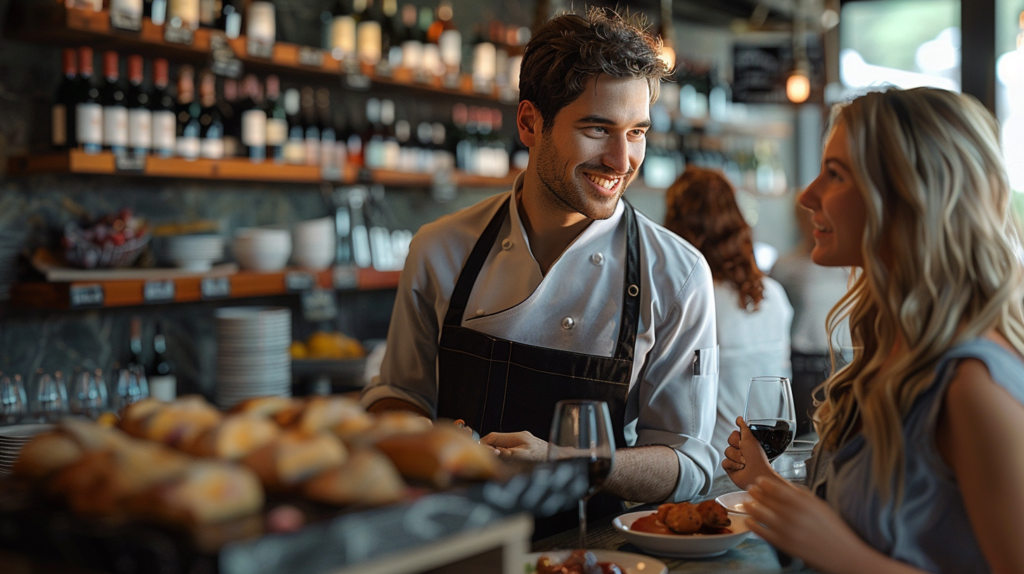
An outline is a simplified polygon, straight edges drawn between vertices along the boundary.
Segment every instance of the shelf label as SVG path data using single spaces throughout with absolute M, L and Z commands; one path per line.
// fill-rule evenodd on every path
M 298 54 L 298 63 L 301 65 L 319 68 L 323 67 L 324 55 L 324 51 L 306 46 L 300 46 Z
M 148 303 L 169 302 L 174 300 L 175 294 L 175 282 L 172 280 L 156 280 L 154 281 L 148 281 L 144 283 L 143 296 L 143 300 Z
M 130 153 L 125 153 L 115 154 L 115 166 L 117 171 L 122 172 L 132 172 L 139 173 L 144 172 L 146 164 L 146 156 L 141 154 Z
M 260 58 L 271 59 L 273 55 L 273 44 L 257 39 L 250 37 L 247 40 L 247 53 L 251 56 Z
M 229 43 L 226 35 L 222 32 L 212 32 L 210 38 L 210 46 L 212 57 L 211 69 L 213 73 L 224 77 L 237 78 L 242 75 L 242 62 L 236 58 L 234 52 Z
M 311 289 L 316 286 L 316 282 L 315 277 L 312 273 L 304 271 L 291 271 L 286 273 L 285 280 L 286 289 L 293 292 L 298 291 L 303 291 Z
M 228 277 L 208 277 L 201 280 L 201 295 L 203 299 L 218 299 L 230 297 L 230 281 Z
M 142 17 L 141 10 L 138 14 L 127 11 L 121 11 L 112 9 L 110 12 L 110 21 L 112 27 L 120 30 L 132 32 L 139 32 L 142 27 Z
M 181 21 L 176 17 L 164 27 L 164 39 L 169 43 L 189 45 L 193 45 L 193 31 L 187 27 L 182 25 L 174 26 L 175 21 Z
M 458 74 L 445 74 L 442 78 L 442 87 L 451 90 L 458 90 L 460 87 L 461 79 Z
M 336 165 L 332 166 L 326 166 L 326 165 L 322 167 L 321 174 L 322 179 L 329 181 L 340 181 L 342 178 L 342 172 L 340 168 Z
M 72 308 L 95 307 L 103 306 L 104 300 L 104 291 L 102 285 L 98 284 L 91 284 L 89 285 L 72 285 L 69 290 L 70 305 Z
M 333 284 L 335 289 L 356 289 L 358 286 L 358 269 L 353 266 L 336 266 L 333 270 Z

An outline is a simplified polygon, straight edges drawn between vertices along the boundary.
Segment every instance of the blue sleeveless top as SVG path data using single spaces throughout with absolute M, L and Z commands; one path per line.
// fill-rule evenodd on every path
M 872 448 L 859 433 L 833 454 L 820 453 L 811 462 L 808 485 L 844 518 L 845 522 L 867 543 L 888 556 L 927 571 L 958 574 L 987 573 L 991 571 L 973 533 L 954 474 L 941 457 L 935 440 L 937 419 L 949 384 L 961 359 L 974 358 L 985 363 L 994 381 L 1009 392 L 1019 402 L 1024 403 L 1024 365 L 1017 356 L 994 342 L 980 338 L 961 344 L 946 352 L 939 361 L 935 383 L 917 399 L 904 421 L 904 499 L 900 508 L 895 511 L 893 501 L 883 502 L 875 488 L 872 473 Z

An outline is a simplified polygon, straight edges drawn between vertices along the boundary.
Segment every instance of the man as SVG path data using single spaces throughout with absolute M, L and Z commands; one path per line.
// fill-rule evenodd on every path
M 363 392 L 363 403 L 372 411 L 407 409 L 429 416 L 464 420 L 503 456 L 543 461 L 555 402 L 564 399 L 594 399 L 608 401 L 618 448 L 614 468 L 603 490 L 631 502 L 683 501 L 708 492 L 719 456 L 709 445 L 715 421 L 717 363 L 712 279 L 708 266 L 695 249 L 619 200 L 644 159 L 650 106 L 667 71 L 658 58 L 658 42 L 611 11 L 592 9 L 585 17 L 564 14 L 549 21 L 527 45 L 522 66 L 517 126 L 521 140 L 530 150 L 529 164 L 511 190 L 422 227 L 413 240 L 400 283 L 380 377 Z

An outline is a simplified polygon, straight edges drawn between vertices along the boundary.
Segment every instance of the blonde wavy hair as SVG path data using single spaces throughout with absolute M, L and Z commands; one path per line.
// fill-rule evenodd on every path
M 830 338 L 844 316 L 849 318 L 854 359 L 815 389 L 815 397 L 823 397 L 813 419 L 825 449 L 836 451 L 860 419 L 864 436 L 874 450 L 872 474 L 882 496 L 901 502 L 904 483 L 904 450 L 903 421 L 917 398 L 933 385 L 939 358 L 952 347 L 995 329 L 1024 354 L 1024 321 L 1019 227 L 1010 207 L 1011 193 L 999 146 L 998 125 L 994 117 L 973 97 L 938 89 L 920 88 L 869 93 L 833 110 L 832 126 L 843 123 L 847 129 L 854 181 L 864 197 L 868 214 L 861 246 L 864 263 L 846 296 L 829 312 L 828 324 Z M 837 351 L 830 348 L 834 366 Z

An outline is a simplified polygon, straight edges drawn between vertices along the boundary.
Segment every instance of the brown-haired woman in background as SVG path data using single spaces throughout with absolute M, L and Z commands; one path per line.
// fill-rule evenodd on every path
M 719 383 L 716 424 L 712 444 L 723 452 L 737 417 L 743 414 L 748 384 L 752 377 L 765 375 L 790 377 L 790 330 L 793 311 L 785 292 L 779 283 L 764 275 L 757 267 L 753 251 L 752 231 L 739 209 L 732 186 L 719 171 L 689 166 L 666 193 L 665 227 L 687 240 L 703 254 L 711 269 L 714 285 L 719 355 Z M 725 471 L 720 466 L 715 475 L 716 480 L 725 478 Z

